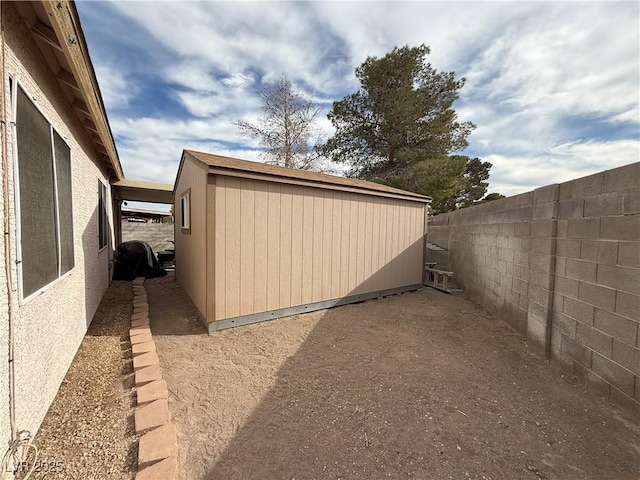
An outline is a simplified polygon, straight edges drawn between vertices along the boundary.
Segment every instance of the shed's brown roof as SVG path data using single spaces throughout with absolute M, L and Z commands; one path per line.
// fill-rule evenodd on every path
M 255 173 L 313 182 L 321 184 L 331 185 L 396 195 L 422 201 L 427 204 L 432 201 L 430 197 L 372 182 L 292 168 L 288 168 L 254 161 L 250 161 L 190 150 L 185 150 L 184 152 L 199 161 L 211 167 L 236 171 Z

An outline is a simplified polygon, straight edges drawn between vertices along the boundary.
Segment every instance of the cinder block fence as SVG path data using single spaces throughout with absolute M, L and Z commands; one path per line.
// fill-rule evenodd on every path
M 429 252 L 429 261 L 439 261 L 440 266 L 454 271 L 457 282 L 481 304 L 492 311 L 552 357 L 570 366 L 577 375 L 587 378 L 618 402 L 640 413 L 640 162 L 564 183 L 550 185 L 516 196 L 433 217 L 428 229 L 428 240 L 448 250 L 441 252 Z
M 122 237 L 123 242 L 135 240 L 140 241 L 147 241 L 155 253 L 162 251 L 168 248 L 172 248 L 172 244 L 168 240 L 173 241 L 174 235 L 174 225 L 171 223 L 136 223 L 123 220 L 121 225 Z

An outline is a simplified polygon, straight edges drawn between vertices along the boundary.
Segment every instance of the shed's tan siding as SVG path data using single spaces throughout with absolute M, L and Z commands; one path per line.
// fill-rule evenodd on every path
M 424 219 L 425 203 L 362 194 L 219 175 L 215 175 L 215 180 L 208 183 L 212 192 L 207 207 L 214 210 L 214 258 L 209 260 L 215 287 L 209 286 L 209 322 L 298 306 L 417 284 L 422 282 Z
M 207 238 L 207 168 L 199 162 L 182 162 L 175 190 L 174 214 L 175 218 L 174 226 L 175 230 L 174 239 L 175 245 L 176 277 L 203 316 L 206 316 L 207 298 L 206 242 Z M 190 233 L 181 232 L 181 210 L 180 205 L 181 197 L 190 188 Z

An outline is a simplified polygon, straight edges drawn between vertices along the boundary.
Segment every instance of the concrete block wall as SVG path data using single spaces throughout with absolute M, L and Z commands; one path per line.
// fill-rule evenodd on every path
M 559 185 L 558 194 L 557 244 L 555 274 L 555 294 L 551 324 L 551 349 L 554 356 L 573 367 L 574 371 L 588 378 L 621 403 L 631 404 L 636 409 L 640 403 L 640 341 L 638 327 L 640 320 L 640 162 Z
M 497 313 L 516 330 L 525 335 L 529 302 L 528 294 L 530 277 L 529 254 L 531 246 L 530 230 L 532 217 L 532 202 L 533 192 L 524 194 L 433 217 L 428 228 L 428 240 L 448 248 L 448 257 L 441 252 L 428 251 L 427 261 L 439 262 L 437 268 L 452 270 L 457 283 L 478 302 L 488 309 Z
M 640 162 L 561 184 L 549 185 L 524 194 L 433 217 L 429 226 L 428 240 L 448 248 L 448 252 L 428 252 L 428 261 L 438 261 L 440 267 L 453 270 L 456 280 L 475 300 L 498 315 L 548 355 L 568 365 L 574 373 L 587 378 L 618 402 L 640 412 Z
M 136 240 L 148 242 L 155 253 L 174 247 L 167 239 L 174 240 L 174 225 L 170 223 L 145 223 L 129 222 L 123 219 L 122 224 L 122 241 L 124 242 Z

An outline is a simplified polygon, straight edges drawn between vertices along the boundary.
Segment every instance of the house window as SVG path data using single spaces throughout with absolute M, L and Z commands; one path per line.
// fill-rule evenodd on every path
M 74 267 L 73 223 L 70 148 L 30 99 L 19 85 L 15 91 L 15 130 L 17 193 L 17 212 L 19 233 L 19 271 L 22 297 L 26 298 L 34 294 L 66 273 Z
M 181 229 L 183 233 L 190 233 L 190 188 L 184 193 L 182 195 L 180 201 L 180 221 Z
M 107 204 L 107 193 L 106 186 L 102 182 L 98 180 L 98 227 L 99 249 L 100 250 L 107 246 L 108 238 L 108 229 Z

